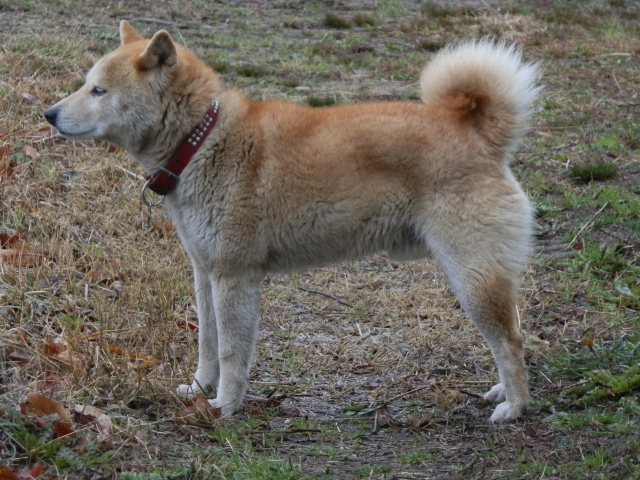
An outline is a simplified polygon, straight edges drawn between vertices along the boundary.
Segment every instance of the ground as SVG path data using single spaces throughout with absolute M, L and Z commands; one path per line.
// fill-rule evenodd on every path
M 92 479 L 284 478 L 489 478 L 640 478 L 640 182 L 640 9 L 636 2 L 622 0 L 517 2 L 305 1 L 37 1 L 0 0 L 0 313 L 0 465 L 0 477 Z M 417 82 L 422 67 L 441 46 L 463 38 L 490 35 L 519 44 L 526 61 L 541 62 L 543 89 L 530 130 L 513 159 L 511 167 L 536 206 L 536 251 L 524 278 L 519 308 L 533 398 L 532 409 L 520 421 L 496 426 L 488 421 L 492 408 L 478 397 L 498 380 L 491 353 L 462 312 L 441 273 L 429 261 L 396 264 L 381 256 L 287 276 L 265 278 L 257 357 L 252 370 L 248 402 L 234 419 L 220 422 L 195 405 L 185 405 L 173 394 L 178 383 L 190 382 L 196 364 L 197 311 L 188 261 L 161 207 L 154 210 L 149 226 L 138 196 L 143 172 L 125 153 L 96 142 L 73 143 L 51 134 L 42 110 L 79 87 L 92 63 L 118 45 L 117 24 L 124 17 L 147 36 L 163 27 L 254 100 L 281 97 L 320 108 L 333 103 L 397 100 L 418 101 Z

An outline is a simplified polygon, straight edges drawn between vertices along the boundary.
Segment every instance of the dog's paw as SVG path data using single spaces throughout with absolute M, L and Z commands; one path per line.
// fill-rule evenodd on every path
M 225 418 L 233 416 L 238 410 L 240 405 L 239 404 L 240 402 L 227 401 L 217 398 L 213 399 L 209 399 L 208 401 L 212 408 L 219 408 L 221 411 L 219 418 Z
M 191 385 L 181 384 L 177 387 L 176 391 L 179 398 L 189 400 L 195 397 L 196 395 L 201 394 L 206 395 L 206 392 L 203 391 L 197 383 Z
M 492 403 L 496 403 L 505 402 L 506 398 L 506 393 L 503 383 L 495 384 L 489 391 L 483 395 L 483 399 L 487 401 Z
M 507 401 L 498 404 L 489 420 L 495 423 L 501 423 L 517 419 L 519 417 L 522 415 L 526 407 L 525 405 L 521 405 L 513 404 Z

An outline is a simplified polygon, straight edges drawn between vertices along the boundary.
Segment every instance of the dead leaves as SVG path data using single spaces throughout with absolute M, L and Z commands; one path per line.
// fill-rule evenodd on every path
M 166 220 L 160 219 L 156 219 L 153 223 L 154 228 L 160 237 L 169 237 L 175 234 L 175 229 L 171 222 Z
M 23 267 L 30 268 L 42 265 L 47 261 L 45 256 L 37 253 L 34 249 L 29 246 L 28 241 L 28 233 L 23 229 L 19 229 L 16 233 L 11 235 L 7 233 L 0 233 L 0 245 L 2 248 L 0 251 L 0 264 L 5 263 L 17 267 Z
M 0 468 L 0 480 L 28 480 L 37 478 L 44 473 L 45 470 L 42 464 L 36 463 L 29 470 L 25 469 L 18 469 L 14 472 L 10 467 L 5 466 Z
M 132 353 L 123 348 L 116 345 L 111 344 L 107 344 L 104 349 L 106 351 L 115 355 L 126 357 L 137 362 L 141 362 L 134 365 L 138 369 L 145 369 L 152 368 L 156 366 L 158 362 L 156 358 L 150 355 L 143 354 L 137 353 Z
M 34 106 L 40 106 L 41 102 L 38 98 L 31 94 L 26 92 L 22 94 L 23 99 L 24 99 L 29 103 Z
M 113 426 L 111 421 L 111 417 L 100 409 L 94 406 L 85 404 L 75 404 L 74 411 L 79 414 L 80 414 L 84 421 L 84 425 L 92 424 L 97 430 L 99 434 L 102 438 L 99 441 L 103 440 L 112 435 L 113 431 Z
M 8 157 L 12 152 L 11 148 L 5 147 L 0 147 L 0 180 L 7 179 L 11 177 L 15 174 L 15 168 L 17 167 L 17 163 L 14 159 L 9 159 L 5 160 L 5 157 Z
M 199 327 L 198 324 L 187 320 L 179 320 L 175 322 L 175 323 L 178 328 L 181 328 L 186 330 L 197 331 Z
M 54 338 L 50 336 L 46 336 L 43 348 L 43 355 L 48 358 L 55 360 L 63 364 L 67 369 L 74 370 L 84 373 L 85 369 L 84 365 L 81 359 L 72 353 L 66 340 L 61 337 Z
M 37 423 L 42 427 L 46 427 L 47 421 L 41 417 L 47 415 L 57 415 L 58 419 L 53 422 L 54 430 L 57 438 L 69 435 L 73 433 L 71 416 L 58 402 L 39 393 L 35 392 L 30 392 L 27 396 L 27 401 L 20 404 L 20 411 L 23 416 L 31 416 L 35 418 Z
M 56 416 L 53 422 L 53 427 L 57 438 L 73 434 L 74 433 L 72 417 L 70 413 L 59 403 L 53 399 L 36 392 L 31 392 L 27 394 L 26 402 L 20 404 L 20 411 L 23 416 L 33 418 L 38 425 L 44 429 L 47 425 L 47 420 L 43 417 L 51 415 Z M 83 425 L 94 428 L 99 435 L 98 441 L 103 442 L 113 434 L 113 427 L 111 417 L 100 409 L 94 406 L 86 404 L 75 404 L 73 411 L 78 414 Z
M 30 246 L 25 243 L 19 243 L 13 248 L 4 249 L 0 250 L 0 263 L 4 263 L 19 267 L 33 268 L 34 267 L 43 265 L 46 261 L 46 257 L 35 252 Z
M 206 398 L 201 395 L 197 395 L 195 398 L 185 404 L 185 408 L 177 412 L 174 421 L 182 424 L 201 427 L 207 427 L 212 423 L 217 421 L 221 415 L 221 408 L 215 408 L 211 406 Z

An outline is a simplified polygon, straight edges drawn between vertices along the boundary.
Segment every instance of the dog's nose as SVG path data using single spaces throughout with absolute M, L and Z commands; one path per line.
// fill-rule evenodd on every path
M 51 124 L 55 126 L 56 119 L 58 114 L 58 109 L 53 107 L 46 110 L 45 109 L 44 115 L 47 121 Z

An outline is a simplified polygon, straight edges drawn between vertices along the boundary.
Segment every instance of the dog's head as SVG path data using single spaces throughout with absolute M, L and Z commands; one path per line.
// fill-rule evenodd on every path
M 150 40 L 146 40 L 136 32 L 128 22 L 122 21 L 120 25 L 121 46 L 99 60 L 88 73 L 83 87 L 45 111 L 45 118 L 65 137 L 71 139 L 97 138 L 119 146 L 134 154 L 139 152 L 162 136 L 173 110 L 171 102 L 176 103 L 176 95 L 198 96 L 184 90 L 184 85 L 200 63 L 185 49 L 175 44 L 168 33 L 163 30 L 156 33 Z M 204 102 L 205 109 L 210 98 Z M 215 82 L 219 82 L 214 74 Z

